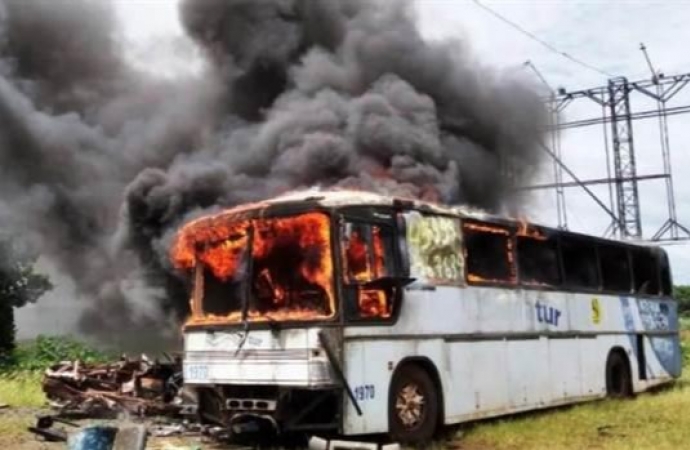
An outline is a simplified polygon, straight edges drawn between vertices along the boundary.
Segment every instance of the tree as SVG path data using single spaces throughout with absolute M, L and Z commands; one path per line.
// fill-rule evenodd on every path
M 14 349 L 16 331 L 14 317 L 14 309 L 36 301 L 46 292 L 53 288 L 47 276 L 34 272 L 36 257 L 25 252 L 18 252 L 9 241 L 2 241 L 0 245 L 0 362 L 7 359 Z
M 674 287 L 674 297 L 678 302 L 678 315 L 690 315 L 690 285 L 680 285 Z

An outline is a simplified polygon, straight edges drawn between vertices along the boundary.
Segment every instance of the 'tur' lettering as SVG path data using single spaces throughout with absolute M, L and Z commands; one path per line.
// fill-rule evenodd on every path
M 557 309 L 553 307 L 537 302 L 535 306 L 537 314 L 537 318 L 539 322 L 546 323 L 551 325 L 558 326 L 558 323 L 561 312 Z

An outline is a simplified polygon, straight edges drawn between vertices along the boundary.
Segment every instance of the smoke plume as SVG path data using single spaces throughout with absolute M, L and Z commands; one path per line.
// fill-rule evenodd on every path
M 183 0 L 179 6 L 181 24 L 207 61 L 200 74 L 162 80 L 140 72 L 126 62 L 111 4 L 85 0 L 0 0 L 0 213 L 0 224 L 40 251 L 74 281 L 86 309 L 80 321 L 82 331 L 107 336 L 129 330 L 140 342 L 143 332 L 151 339 L 165 335 L 188 311 L 184 284 L 172 275 L 166 258 L 171 236 L 185 219 L 202 211 L 265 198 L 291 189 L 315 186 L 351 186 L 456 204 L 464 203 L 494 211 L 517 207 L 511 186 L 528 181 L 538 170 L 541 157 L 537 147 L 545 117 L 541 102 L 528 85 L 511 75 L 484 68 L 463 43 L 427 42 L 418 32 L 411 6 L 405 2 L 352 0 Z

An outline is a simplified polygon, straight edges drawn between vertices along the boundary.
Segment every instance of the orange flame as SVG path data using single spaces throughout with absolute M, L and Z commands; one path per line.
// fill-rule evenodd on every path
M 360 282 L 367 282 L 386 275 L 384 248 L 383 241 L 379 227 L 372 227 L 372 243 L 373 261 L 370 261 L 370 252 L 366 242 L 356 230 L 352 232 L 347 245 L 344 249 L 344 264 L 351 281 Z M 378 289 L 370 289 L 358 287 L 358 303 L 360 316 L 364 318 L 380 317 L 384 318 L 391 317 L 385 291 Z
M 487 224 L 483 224 L 471 222 L 463 222 L 463 229 L 469 230 L 489 233 L 496 234 L 507 235 L 506 236 L 510 234 L 509 230 L 505 228 L 494 226 Z
M 330 230 L 328 217 L 321 213 L 313 212 L 291 217 L 255 221 L 256 231 L 254 237 L 252 258 L 257 259 L 264 259 L 277 250 L 281 243 L 288 241 L 297 243 L 300 249 L 308 255 L 316 250 L 318 258 L 313 261 L 306 261 L 298 268 L 303 277 L 309 281 L 323 288 L 328 294 L 331 312 L 335 310 L 332 282 L 333 271 L 330 238 Z
M 333 274 L 329 219 L 325 214 L 313 212 L 290 217 L 261 219 L 249 219 L 228 213 L 207 217 L 188 224 L 179 233 L 171 251 L 171 259 L 176 268 L 189 270 L 200 264 L 209 269 L 213 276 L 223 281 L 239 276 L 240 268 L 249 246 L 249 229 L 253 228 L 252 241 L 252 261 L 269 266 L 258 269 L 256 274 L 250 275 L 250 282 L 258 289 L 268 287 L 273 308 L 264 313 L 249 309 L 248 318 L 256 321 L 279 320 L 307 320 L 331 317 L 335 311 L 334 293 L 332 284 Z M 270 270 L 270 263 L 294 256 L 295 251 L 300 254 L 299 267 L 294 268 L 307 282 L 320 287 L 326 295 L 326 314 L 313 306 L 304 305 L 295 300 L 298 296 L 290 294 L 288 286 L 280 284 L 280 277 Z M 232 311 L 225 315 L 219 315 L 199 313 L 198 301 L 192 300 L 192 316 L 187 324 L 206 324 L 236 322 L 241 320 L 242 311 Z M 202 281 L 204 277 L 196 276 L 196 283 Z M 203 295 L 203 289 L 197 289 L 197 295 Z
M 367 245 L 363 238 L 357 231 L 353 231 L 345 251 L 345 260 L 348 272 L 350 276 L 354 281 L 361 282 L 370 280 L 372 276 Z
M 545 240 L 548 238 L 541 232 L 535 228 L 530 226 L 527 221 L 520 219 L 518 222 L 518 229 L 516 235 L 522 237 L 528 237 L 539 240 Z
M 390 317 L 390 311 L 387 305 L 386 296 L 384 292 L 380 290 L 364 289 L 360 291 L 358 300 L 359 304 L 360 316 L 364 318 L 370 318 L 377 317 L 386 318 Z

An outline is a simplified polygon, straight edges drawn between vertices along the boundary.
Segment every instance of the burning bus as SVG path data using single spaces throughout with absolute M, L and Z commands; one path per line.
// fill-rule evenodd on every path
M 361 192 L 343 191 L 319 192 L 309 191 L 227 210 L 189 222 L 177 234 L 172 251 L 172 263 L 190 278 L 192 312 L 184 327 L 184 375 L 186 385 L 197 393 L 200 417 L 239 432 L 263 423 L 280 432 L 303 431 L 350 435 L 385 433 L 402 442 L 427 442 L 442 425 L 610 396 L 625 397 L 679 377 L 680 363 L 677 306 L 671 297 L 671 271 L 663 249 L 606 240 L 461 209 Z

